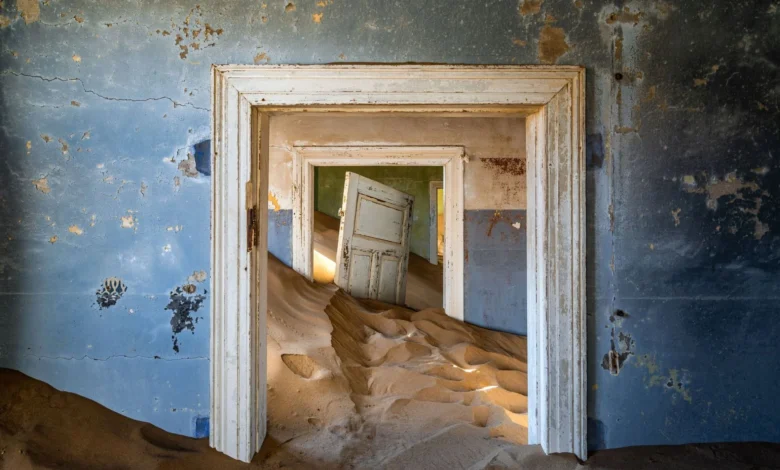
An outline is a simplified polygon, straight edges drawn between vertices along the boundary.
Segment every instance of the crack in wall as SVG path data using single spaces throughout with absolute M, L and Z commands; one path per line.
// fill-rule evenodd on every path
M 52 356 L 29 354 L 25 354 L 24 357 L 33 357 L 39 359 L 61 360 L 74 361 L 90 360 L 104 362 L 114 358 L 135 359 L 144 359 L 168 361 L 197 360 L 208 360 L 209 358 L 205 356 L 194 356 L 179 358 L 164 358 L 160 356 L 126 355 L 121 354 L 111 355 L 104 358 L 93 357 L 88 355 L 78 356 Z
M 82 79 L 78 78 L 45 77 L 40 75 L 28 74 L 7 70 L 2 72 L 2 75 L 11 75 L 32 78 L 36 78 L 48 82 L 60 81 L 61 82 L 79 82 L 84 92 L 90 94 L 97 96 L 103 99 L 113 101 L 136 102 L 159 101 L 169 101 L 176 107 L 189 107 L 193 109 L 204 111 L 209 111 L 208 108 L 196 106 L 189 102 L 181 103 L 167 96 L 144 98 L 128 98 L 108 97 L 86 87 Z

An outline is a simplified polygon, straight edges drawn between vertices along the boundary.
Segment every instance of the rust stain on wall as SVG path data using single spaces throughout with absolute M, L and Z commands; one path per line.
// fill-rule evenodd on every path
M 254 58 L 254 62 L 255 64 L 259 64 L 263 61 L 267 62 L 266 63 L 270 62 L 270 56 L 269 56 L 264 52 L 259 52 Z
M 522 16 L 526 16 L 530 14 L 536 14 L 540 12 L 541 6 L 543 0 L 523 0 L 522 4 L 520 8 L 520 12 Z
M 33 23 L 38 21 L 40 16 L 40 6 L 38 0 L 17 0 L 16 4 L 17 8 L 25 22 L 27 24 Z
M 643 15 L 643 13 L 639 11 L 632 13 L 630 8 L 626 7 L 619 11 L 609 14 L 606 19 L 606 23 L 612 25 L 610 24 L 620 23 L 637 25 L 640 21 Z
M 547 23 L 542 29 L 540 34 L 538 56 L 540 61 L 545 64 L 555 64 L 559 58 L 569 50 L 569 45 L 566 41 L 565 33 L 563 29 L 559 27 L 554 27 Z

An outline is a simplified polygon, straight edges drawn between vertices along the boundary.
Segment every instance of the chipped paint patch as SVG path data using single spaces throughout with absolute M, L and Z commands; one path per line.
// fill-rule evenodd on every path
M 683 182 L 685 186 L 684 191 L 691 193 L 700 193 L 707 194 L 706 207 L 715 211 L 718 207 L 718 201 L 721 197 L 728 196 L 732 196 L 736 199 L 744 199 L 744 195 L 742 194 L 745 190 L 758 191 L 759 187 L 757 183 L 751 181 L 747 181 L 737 176 L 736 172 L 730 172 L 721 179 L 716 177 L 707 179 L 705 174 L 698 180 L 692 175 L 684 175 Z
M 0 15 L 0 28 L 4 28 L 8 26 L 12 23 L 12 20 L 8 17 L 4 15 Z
M 68 231 L 76 235 L 83 235 L 84 232 L 83 231 L 81 228 L 74 224 L 74 225 L 69 226 Z
M 320 24 L 322 20 L 323 14 L 323 13 L 319 12 L 321 13 L 316 13 L 312 14 L 312 21 L 317 24 Z
M 193 313 L 199 310 L 206 298 L 207 291 L 205 289 L 202 294 L 196 294 L 198 288 L 190 283 L 183 286 L 177 287 L 169 295 L 170 300 L 164 310 L 172 310 L 172 316 L 170 322 L 173 333 L 171 337 L 173 344 L 173 349 L 176 353 L 180 352 L 179 343 L 177 335 L 186 329 L 190 331 L 194 334 L 195 326 L 202 317 L 193 317 Z
M 133 214 L 129 212 L 128 211 L 128 215 L 124 216 L 121 217 L 121 228 L 132 229 L 136 227 L 137 220 Z
M 35 180 L 32 181 L 32 183 L 38 191 L 42 192 L 42 193 L 46 194 L 50 193 L 51 190 L 48 183 L 47 177 L 42 177 L 42 178 Z
M 198 177 L 198 173 L 197 168 L 196 161 L 193 154 L 188 152 L 187 156 L 187 160 L 183 160 L 178 163 L 178 168 L 182 173 L 186 177 L 194 178 Z
M 75 54 L 72 56 L 72 60 L 77 63 L 80 63 L 82 60 L 81 56 L 77 54 Z
M 273 192 L 269 191 L 268 196 L 269 209 L 273 209 L 274 212 L 278 212 L 281 208 L 280 204 L 277 197 L 276 196 Z
M 201 270 L 199 271 L 194 271 L 193 274 L 188 277 L 188 282 L 193 283 L 201 283 L 205 281 L 207 277 L 207 275 L 206 271 Z
M 17 8 L 26 24 L 30 24 L 38 21 L 40 17 L 40 6 L 38 0 L 17 0 L 16 4 Z
M 681 208 L 677 208 L 677 209 L 670 211 L 671 214 L 673 218 L 675 226 L 679 226 L 681 221 L 679 215 L 681 212 Z
M 57 242 L 58 241 L 58 237 L 56 235 L 49 237 L 49 243 L 53 244 Z
M 289 2 L 285 7 L 285 12 L 291 12 L 296 10 L 296 7 L 294 3 L 293 2 Z
M 96 292 L 97 299 L 96 300 L 100 310 L 116 305 L 117 301 L 128 291 L 127 287 L 121 279 L 114 277 L 109 277 L 103 281 L 102 288 L 97 291 Z

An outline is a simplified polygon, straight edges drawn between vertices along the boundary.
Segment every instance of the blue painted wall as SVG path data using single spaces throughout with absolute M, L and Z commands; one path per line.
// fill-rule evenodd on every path
M 775 308 L 780 291 L 780 110 L 777 97 L 780 10 L 774 2 L 627 2 L 552 0 L 537 2 L 471 2 L 430 1 L 297 3 L 295 11 L 285 12 L 285 2 L 150 2 L 21 2 L 25 12 L 7 0 L 0 11 L 0 366 L 15 368 L 135 417 L 184 434 L 197 435 L 208 412 L 208 283 L 197 272 L 209 272 L 209 177 L 195 159 L 209 132 L 209 65 L 213 63 L 436 62 L 459 63 L 581 64 L 587 67 L 588 368 L 590 448 L 726 440 L 780 440 L 780 408 L 775 406 L 780 356 L 780 321 Z M 622 361 L 618 372 L 605 369 L 604 359 L 610 351 Z M 320 23 L 312 22 L 312 13 L 324 13 Z
M 292 210 L 288 209 L 283 209 L 277 210 L 269 209 L 268 214 L 269 223 L 268 230 L 268 251 L 288 266 L 292 266 Z
M 527 235 L 526 210 L 468 210 L 464 215 L 465 249 L 466 253 L 465 266 L 465 320 L 479 326 L 523 335 L 527 335 L 526 255 Z

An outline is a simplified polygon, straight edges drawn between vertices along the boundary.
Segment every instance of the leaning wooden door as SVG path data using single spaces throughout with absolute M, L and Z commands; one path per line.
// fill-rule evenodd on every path
M 346 172 L 336 263 L 335 284 L 356 298 L 369 298 L 402 305 L 405 297 L 412 213 L 414 197 L 354 173 Z

